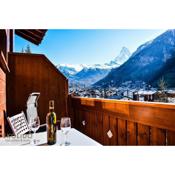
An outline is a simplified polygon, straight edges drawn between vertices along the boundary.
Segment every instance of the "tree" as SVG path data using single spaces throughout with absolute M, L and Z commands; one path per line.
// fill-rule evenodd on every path
M 25 53 L 31 53 L 30 45 L 27 45 L 26 50 L 25 48 Z
M 167 84 L 163 77 L 159 80 L 158 85 L 158 89 L 160 92 L 159 94 L 158 92 L 159 101 L 162 102 L 168 102 L 168 100 L 166 92 Z
M 167 84 L 163 77 L 159 80 L 158 85 L 158 89 L 161 91 L 165 91 L 167 87 Z
M 106 87 L 105 89 L 104 87 L 102 90 L 102 98 L 108 98 L 107 91 Z

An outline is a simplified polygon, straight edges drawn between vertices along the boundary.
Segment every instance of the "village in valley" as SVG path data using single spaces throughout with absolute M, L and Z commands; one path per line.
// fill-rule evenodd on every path
M 154 102 L 158 102 L 175 103 L 175 89 L 170 89 L 166 87 L 166 82 L 162 78 L 159 82 L 158 87 L 156 88 L 141 81 L 137 81 L 133 83 L 132 81 L 128 81 L 123 83 L 119 87 L 115 87 L 112 83 L 107 87 L 96 87 L 90 86 L 88 87 L 77 84 L 70 84 L 69 91 L 69 93 L 75 96 L 91 98 L 104 98 L 109 99 L 126 100 L 143 101 Z

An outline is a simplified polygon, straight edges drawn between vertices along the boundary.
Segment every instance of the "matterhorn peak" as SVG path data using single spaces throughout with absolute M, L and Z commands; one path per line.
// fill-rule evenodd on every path
M 123 46 L 118 56 L 115 58 L 115 62 L 119 64 L 120 65 L 124 63 L 124 62 L 128 60 L 128 59 L 131 55 L 131 54 L 128 48 L 124 46 Z
M 130 57 L 131 55 L 131 54 L 128 48 L 123 46 L 120 52 L 120 54 L 115 58 L 120 57 Z

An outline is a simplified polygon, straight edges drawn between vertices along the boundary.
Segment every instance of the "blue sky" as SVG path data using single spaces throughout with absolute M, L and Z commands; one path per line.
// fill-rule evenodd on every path
M 120 51 L 123 46 L 127 47 L 131 52 L 134 52 L 138 46 L 149 40 L 153 39 L 165 31 L 166 30 L 158 30 L 154 29 L 148 30 L 140 30 L 118 29 L 108 30 L 110 29 L 102 30 L 69 30 L 71 29 L 63 30 L 60 29 L 56 30 L 48 30 L 46 34 L 42 43 L 38 46 L 35 45 L 15 35 L 15 51 L 19 52 L 29 44 L 33 53 L 40 53 L 44 54 L 55 64 L 88 64 L 103 63 L 108 62 L 113 59 L 118 55 Z

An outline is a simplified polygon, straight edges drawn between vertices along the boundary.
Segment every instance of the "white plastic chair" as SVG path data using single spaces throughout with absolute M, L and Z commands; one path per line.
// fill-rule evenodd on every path
M 38 116 L 37 108 L 38 104 L 38 102 L 37 104 L 40 94 L 39 92 L 34 92 L 30 94 L 27 101 L 27 111 L 26 109 L 28 123 L 30 122 L 30 118 L 31 119 L 34 117 Z
M 29 132 L 29 129 L 25 114 L 24 114 L 23 110 L 20 114 L 15 115 L 11 117 L 7 117 L 8 121 L 15 136 L 19 136 L 23 135 L 28 132 Z

